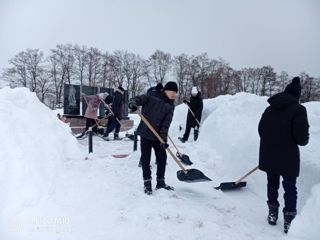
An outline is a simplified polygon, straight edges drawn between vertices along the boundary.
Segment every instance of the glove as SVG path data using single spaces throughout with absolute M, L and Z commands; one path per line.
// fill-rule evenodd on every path
M 184 99 L 183 102 L 184 103 L 188 105 L 189 105 L 189 102 L 188 101 Z
M 133 112 L 137 111 L 138 107 L 136 103 L 134 102 L 130 102 L 128 106 L 129 108 L 130 110 L 131 108 L 131 112 Z
M 169 144 L 167 143 L 161 143 L 160 146 L 165 149 L 167 149 L 169 146 Z

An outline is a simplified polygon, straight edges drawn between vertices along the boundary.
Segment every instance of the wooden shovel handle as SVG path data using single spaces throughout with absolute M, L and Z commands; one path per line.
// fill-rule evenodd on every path
M 101 99 L 101 100 L 112 114 L 115 116 L 109 105 L 108 104 L 107 105 L 105 101 Z M 116 116 L 116 119 L 120 125 L 121 126 L 122 125 L 118 118 Z
M 137 113 L 141 119 L 148 127 L 160 142 L 161 143 L 165 143 L 165 142 L 152 126 L 147 119 L 143 116 L 139 110 L 136 110 Z M 184 167 L 172 152 L 169 148 L 166 148 L 167 153 L 168 152 L 178 165 L 185 174 L 187 173 L 187 171 Z
M 200 123 L 193 112 L 188 104 L 185 105 L 187 105 L 189 110 L 197 122 L 200 128 Z
M 258 166 L 257 166 L 251 170 L 246 174 L 238 180 L 235 182 L 235 185 L 239 184 L 240 182 L 255 171 L 260 167 Z
M 177 151 L 177 152 L 180 156 L 181 154 L 179 150 L 175 144 L 174 143 L 170 136 L 168 134 L 168 137 L 171 142 Z

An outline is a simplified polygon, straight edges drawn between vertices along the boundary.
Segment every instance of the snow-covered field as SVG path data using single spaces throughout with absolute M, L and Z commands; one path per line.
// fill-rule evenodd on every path
M 308 146 L 301 148 L 301 172 L 298 182 L 299 199 L 298 200 L 299 214 L 293 223 L 288 236 L 283 233 L 283 221 L 281 216 L 276 227 L 268 226 L 266 219 L 267 210 L 266 201 L 266 175 L 258 170 L 246 179 L 248 186 L 237 191 L 222 192 L 213 188 L 223 182 L 236 180 L 258 164 L 259 137 L 257 131 L 258 122 L 267 104 L 267 98 L 244 93 L 205 100 L 202 125 L 198 142 L 193 142 L 192 136 L 187 144 L 178 143 L 177 137 L 182 136 L 183 131 L 179 132 L 179 126 L 184 127 L 187 110 L 186 106 L 182 105 L 176 107 L 174 119 L 170 129 L 170 134 L 182 152 L 189 155 L 194 164 L 192 168 L 198 169 L 214 180 L 206 183 L 189 183 L 179 182 L 176 177 L 176 172 L 179 168 L 169 156 L 165 181 L 176 188 L 173 193 L 164 190 L 154 191 L 153 196 L 146 196 L 143 192 L 142 172 L 138 165 L 139 151 L 132 153 L 133 143 L 129 140 L 104 142 L 100 137 L 94 137 L 94 153 L 89 155 L 87 151 L 87 140 L 76 140 L 67 125 L 58 120 L 55 112 L 50 110 L 40 103 L 34 94 L 23 88 L 12 89 L 4 88 L 0 90 L 0 110 L 2 145 L 0 153 L 0 187 L 2 191 L 0 206 L 0 239 L 9 240 L 44 240 L 59 239 L 63 240 L 148 239 L 220 239 L 262 239 L 304 239 L 313 240 L 320 239 L 319 226 L 317 219 L 320 213 L 320 111 L 320 102 L 307 103 L 311 138 Z M 130 153 L 128 158 L 114 158 L 111 154 Z M 156 166 L 152 160 L 153 175 L 155 184 L 155 173 Z M 139 120 L 136 115 L 130 115 L 137 125 Z M 281 191 L 279 200 L 283 203 Z

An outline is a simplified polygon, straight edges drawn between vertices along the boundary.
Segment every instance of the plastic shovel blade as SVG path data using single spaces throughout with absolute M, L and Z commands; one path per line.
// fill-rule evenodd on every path
M 191 183 L 194 182 L 201 182 L 212 181 L 211 179 L 206 176 L 200 171 L 196 169 L 189 169 L 185 170 L 187 171 L 186 173 L 182 170 L 177 171 L 177 176 L 178 180 L 185 182 Z
M 237 185 L 236 182 L 223 182 L 225 183 L 221 183 L 220 186 L 216 187 L 215 188 L 215 189 L 224 191 L 229 190 L 238 189 L 246 186 L 246 182 L 239 182 Z
M 177 154 L 177 156 L 181 161 L 183 164 L 188 165 L 192 165 L 193 163 L 193 161 L 192 163 L 188 155 L 182 154 Z

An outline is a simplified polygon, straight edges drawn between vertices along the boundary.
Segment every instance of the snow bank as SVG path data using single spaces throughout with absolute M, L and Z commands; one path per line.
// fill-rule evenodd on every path
M 301 212 L 296 218 L 293 222 L 290 230 L 288 239 L 297 240 L 303 239 L 304 240 L 314 240 L 319 239 L 320 235 L 319 230 L 319 225 L 320 203 L 320 184 L 317 185 L 312 188 L 312 193 L 306 204 L 303 208 Z
M 267 98 L 245 93 L 239 93 L 232 96 L 230 95 L 220 96 L 214 99 L 204 100 L 204 106 L 202 124 L 200 131 L 199 140 L 195 143 L 191 132 L 189 140 L 185 145 L 179 144 L 182 149 L 191 156 L 192 160 L 206 170 L 208 175 L 219 182 L 230 181 L 236 180 L 258 164 L 259 141 L 259 137 L 257 129 L 260 118 L 265 109 L 268 105 Z M 307 109 L 310 128 L 310 140 L 308 145 L 304 147 L 300 147 L 301 157 L 301 172 L 298 181 L 298 215 L 294 224 L 290 235 L 294 239 L 320 239 L 320 235 L 318 231 L 316 219 L 320 213 L 320 163 L 319 159 L 320 153 L 320 102 L 310 102 L 304 104 Z M 259 170 L 246 179 L 249 189 L 262 199 L 266 200 L 266 178 L 264 173 Z M 187 113 L 187 107 L 183 104 L 176 107 L 174 121 L 170 130 L 170 134 L 175 136 L 175 139 L 183 134 L 184 130 L 179 132 L 179 125 L 185 128 L 185 121 Z M 283 190 L 280 189 L 279 200 L 283 208 Z M 282 224 L 282 216 L 279 224 Z M 310 190 L 313 187 L 312 195 Z M 261 208 L 260 211 L 266 211 Z
M 320 163 L 319 159 L 320 139 L 320 102 L 310 102 L 305 104 L 308 114 L 308 118 L 310 126 L 310 141 L 308 145 L 301 149 L 302 164 L 301 175 L 302 180 L 305 184 L 304 195 L 311 195 L 307 200 L 301 211 L 296 218 L 291 227 L 289 234 L 289 239 L 302 239 L 307 240 L 320 239 L 319 226 L 320 204 Z
M 61 166 L 63 161 L 69 157 L 74 157 L 78 155 L 80 151 L 79 145 L 72 135 L 68 126 L 57 119 L 56 114 L 40 102 L 34 93 L 25 88 L 19 88 L 11 89 L 7 87 L 0 90 L 0 129 L 2 141 L 0 155 L 0 187 L 2 193 L 0 204 L 1 218 L 2 226 L 8 227 L 11 220 L 24 209 L 38 204 L 55 191 L 55 182 L 61 173 Z

